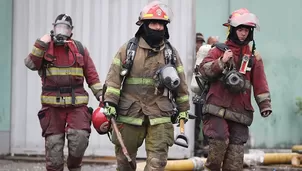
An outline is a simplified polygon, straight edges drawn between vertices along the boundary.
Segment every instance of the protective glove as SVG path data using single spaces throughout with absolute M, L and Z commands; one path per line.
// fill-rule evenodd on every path
M 271 116 L 272 110 L 264 110 L 266 111 L 262 111 L 261 114 L 262 117 L 268 117 L 270 114 Z
M 104 113 L 108 119 L 109 119 L 113 118 L 111 117 L 116 118 L 117 116 L 116 108 L 114 106 L 110 106 L 107 102 L 104 108 Z
M 183 112 L 180 112 L 177 118 L 177 123 L 179 124 L 181 119 L 184 119 L 185 123 L 188 121 L 189 117 L 189 112 L 187 111 Z

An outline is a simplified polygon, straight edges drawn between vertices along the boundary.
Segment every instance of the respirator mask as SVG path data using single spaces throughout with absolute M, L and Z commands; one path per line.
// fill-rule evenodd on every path
M 170 90 L 175 90 L 180 84 L 180 79 L 178 75 L 177 71 L 173 65 L 169 64 L 167 65 L 166 65 L 157 71 L 158 79 L 157 81 L 160 87 L 164 87 L 163 86 L 169 89 Z
M 229 91 L 233 93 L 237 93 L 244 92 L 245 90 L 245 80 L 243 74 L 242 74 L 235 69 L 233 69 L 228 71 L 224 74 L 223 79 L 224 84 Z
M 54 28 L 52 32 L 52 36 L 53 40 L 56 45 L 64 45 L 65 41 L 71 38 L 72 34 L 72 30 L 73 28 L 68 21 L 58 20 L 57 22 L 53 24 L 54 26 Z

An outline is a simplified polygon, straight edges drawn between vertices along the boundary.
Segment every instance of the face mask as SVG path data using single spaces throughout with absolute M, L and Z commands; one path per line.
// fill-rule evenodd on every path
M 158 45 L 163 41 L 165 34 L 165 30 L 154 30 L 149 28 L 148 25 L 144 25 L 145 35 L 144 37 L 147 42 L 151 47 L 154 46 Z
M 56 24 L 54 27 L 54 35 L 53 37 L 55 44 L 60 45 L 64 44 L 67 39 L 71 37 L 72 33 L 72 28 L 68 25 L 64 23 L 59 23 L 61 24 Z

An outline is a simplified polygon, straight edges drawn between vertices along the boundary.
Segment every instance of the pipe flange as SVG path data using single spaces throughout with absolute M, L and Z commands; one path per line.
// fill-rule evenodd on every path
M 188 159 L 192 161 L 194 166 L 193 171 L 202 171 L 204 168 L 204 163 L 202 159 L 198 157 L 195 157 Z

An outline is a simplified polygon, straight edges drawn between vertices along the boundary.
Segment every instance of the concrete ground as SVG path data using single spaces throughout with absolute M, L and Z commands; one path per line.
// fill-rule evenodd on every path
M 23 156 L 25 157 L 8 157 L 0 159 L 0 171 L 45 171 L 45 164 L 43 158 L 35 157 L 29 157 Z M 116 164 L 114 159 L 110 158 L 97 158 L 95 159 L 84 159 L 84 164 L 82 168 L 82 171 L 116 171 Z M 297 168 L 293 168 L 289 166 L 281 165 L 283 166 L 280 165 L 276 166 L 258 166 L 253 168 L 245 169 L 243 170 L 246 171 L 302 171 L 302 167 L 301 169 Z M 143 169 L 138 167 L 137 171 L 143 171 Z M 65 167 L 64 171 L 68 171 L 69 170 Z
M 28 162 L 20 161 L 4 160 L 0 160 L 0 171 L 45 171 L 45 163 L 39 162 Z M 85 164 L 82 169 L 82 171 L 116 171 L 116 167 L 114 164 L 104 165 L 89 164 Z M 67 171 L 68 169 L 67 170 L 66 166 L 64 170 Z

